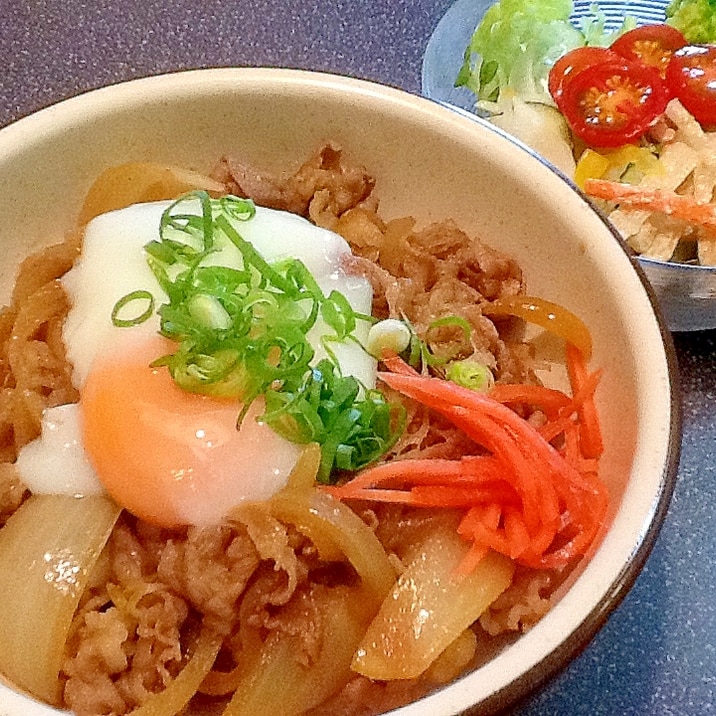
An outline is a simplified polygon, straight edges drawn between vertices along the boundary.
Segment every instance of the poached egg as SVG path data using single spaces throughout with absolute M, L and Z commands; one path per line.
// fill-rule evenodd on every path
M 131 328 L 117 327 L 110 318 L 118 301 L 135 290 L 148 291 L 161 304 L 166 298 L 147 262 L 145 244 L 158 239 L 161 216 L 173 202 L 157 202 L 135 205 L 96 217 L 86 226 L 81 257 L 62 280 L 72 304 L 63 331 L 68 358 L 73 366 L 73 382 L 80 392 L 79 403 L 46 410 L 41 437 L 21 450 L 16 467 L 31 491 L 80 495 L 105 492 L 136 516 L 161 526 L 217 524 L 226 512 L 241 502 L 267 499 L 284 486 L 301 450 L 259 420 L 264 402 L 257 398 L 237 431 L 238 401 L 188 393 L 176 386 L 166 368 L 150 368 L 153 360 L 172 351 L 170 342 L 159 334 L 159 315 Z M 269 263 L 290 257 L 302 260 L 326 296 L 334 289 L 344 295 L 356 313 L 371 313 L 372 290 L 366 279 L 345 273 L 342 262 L 351 249 L 341 237 L 291 213 L 258 207 L 254 216 L 246 221 L 230 219 L 233 226 Z M 343 375 L 352 375 L 369 388 L 376 384 L 376 361 L 361 348 L 370 327 L 360 320 L 353 339 L 330 344 Z M 241 253 L 228 241 L 208 258 L 213 265 L 242 268 Z M 332 333 L 320 317 L 306 336 L 315 352 L 313 365 L 326 356 L 321 338 Z M 199 201 L 181 209 L 200 215 Z

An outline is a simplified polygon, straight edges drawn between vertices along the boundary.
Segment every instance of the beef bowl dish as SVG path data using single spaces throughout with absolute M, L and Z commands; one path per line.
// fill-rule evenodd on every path
M 5 625 L 0 636 L 0 708 L 8 716 L 45 716 L 67 710 L 79 716 L 207 714 L 452 714 L 501 709 L 545 681 L 586 645 L 630 587 L 646 559 L 668 504 L 678 463 L 680 430 L 673 347 L 644 275 L 607 225 L 561 176 L 497 129 L 398 90 L 348 78 L 280 69 L 219 69 L 159 76 L 103 88 L 50 107 L 0 130 L 0 184 L 3 310 L 0 314 L 0 603 Z

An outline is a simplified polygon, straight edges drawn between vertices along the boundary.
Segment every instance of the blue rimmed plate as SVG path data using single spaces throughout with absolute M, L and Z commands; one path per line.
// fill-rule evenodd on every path
M 470 112 L 474 111 L 475 96 L 467 89 L 454 87 L 454 82 L 463 61 L 464 52 L 476 27 L 486 11 L 497 0 L 457 0 L 438 23 L 427 45 L 422 65 L 422 94 L 429 98 Z M 670 329 L 676 331 L 689 331 L 716 328 L 716 267 L 682 264 L 638 257 L 641 265 L 655 290 Z M 618 28 L 626 15 L 633 17 L 638 25 L 664 22 L 668 0 L 601 1 L 575 0 L 571 19 L 577 22 L 589 15 L 595 4 L 604 15 L 606 28 L 612 30 Z

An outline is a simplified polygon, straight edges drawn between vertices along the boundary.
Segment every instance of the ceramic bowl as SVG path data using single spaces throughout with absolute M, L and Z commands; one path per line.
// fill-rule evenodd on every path
M 474 95 L 464 87 L 454 88 L 454 82 L 463 60 L 463 54 L 477 25 L 494 0 L 457 0 L 439 22 L 430 38 L 423 57 L 422 76 L 422 92 L 424 96 L 472 112 L 474 107 Z M 716 267 L 694 265 L 639 257 L 639 260 L 656 293 L 669 327 L 672 331 L 689 331 L 716 328 Z M 625 14 L 634 18 L 638 24 L 663 22 L 667 0 L 611 0 L 594 3 L 590 0 L 576 0 L 572 17 L 576 21 L 588 15 L 592 6 L 596 4 L 604 14 L 606 27 L 613 30 L 619 27 Z
M 670 337 L 643 272 L 605 222 L 571 186 L 544 162 L 486 123 L 465 117 L 429 100 L 375 84 L 334 76 L 281 69 L 219 69 L 194 71 L 143 79 L 90 92 L 43 110 L 0 130 L 0 229 L 2 298 L 6 300 L 18 261 L 31 250 L 60 238 L 75 220 L 85 191 L 103 168 L 130 160 L 159 161 L 207 172 L 221 155 L 232 152 L 268 170 L 294 167 L 321 143 L 331 139 L 374 174 L 382 215 L 387 218 L 411 214 L 421 223 L 451 217 L 464 229 L 516 258 L 522 264 L 530 292 L 560 303 L 582 317 L 594 338 L 594 364 L 605 371 L 598 395 L 605 440 L 603 474 L 613 497 L 606 530 L 595 552 L 576 569 L 558 603 L 540 623 L 482 667 L 433 694 L 396 712 L 404 715 L 448 716 L 473 708 L 490 711 L 509 704 L 543 682 L 585 646 L 632 585 L 649 552 L 665 512 L 677 470 L 680 430 L 675 359 Z M 47 716 L 54 711 L 0 685 L 0 712 L 5 716 Z

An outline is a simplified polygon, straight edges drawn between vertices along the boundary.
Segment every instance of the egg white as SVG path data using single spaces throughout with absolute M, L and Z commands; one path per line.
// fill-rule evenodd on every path
M 119 356 L 157 333 L 160 324 L 156 314 L 143 324 L 130 328 L 116 327 L 110 319 L 116 302 L 131 292 L 142 289 L 151 292 L 159 306 L 166 298 L 147 264 L 144 245 L 158 238 L 161 216 L 172 202 L 155 202 L 133 206 L 99 216 L 86 226 L 81 257 L 62 280 L 72 304 L 62 331 L 75 385 L 80 391 L 99 356 Z M 371 314 L 372 290 L 367 280 L 345 273 L 342 261 L 351 250 L 340 236 L 291 213 L 258 207 L 255 216 L 247 221 L 231 220 L 235 229 L 269 262 L 293 256 L 304 263 L 326 295 L 337 289 L 358 313 Z M 92 494 L 102 491 L 101 483 L 81 446 L 81 403 L 48 410 L 40 437 L 21 451 L 17 466 L 22 479 L 34 493 Z M 216 520 L 228 509 L 239 501 L 268 498 L 284 485 L 299 453 L 299 447 L 285 440 L 254 420 L 244 422 L 249 471 L 238 467 L 236 488 L 223 497 L 225 504 L 215 504 L 216 496 L 208 497 L 209 505 L 197 494 L 195 506 L 178 506 L 189 524 L 206 524 Z M 376 385 L 376 361 L 353 340 L 331 344 L 343 374 L 356 376 L 368 388 Z M 241 268 L 241 258 L 238 249 L 228 241 L 210 258 L 211 264 Z M 320 338 L 333 332 L 320 319 L 307 336 L 315 352 L 314 364 L 326 355 Z M 361 320 L 354 335 L 364 344 L 370 326 Z M 261 440 L 269 440 L 271 459 L 262 458 Z M 182 210 L 201 214 L 198 201 L 189 209 L 182 205 Z M 262 471 L 260 461 L 267 462 Z
M 43 414 L 41 437 L 33 441 L 20 450 L 16 462 L 16 468 L 22 480 L 34 494 L 66 494 L 72 496 L 82 496 L 102 494 L 104 489 L 83 448 L 81 428 L 81 412 L 77 404 L 67 404 L 46 409 Z

